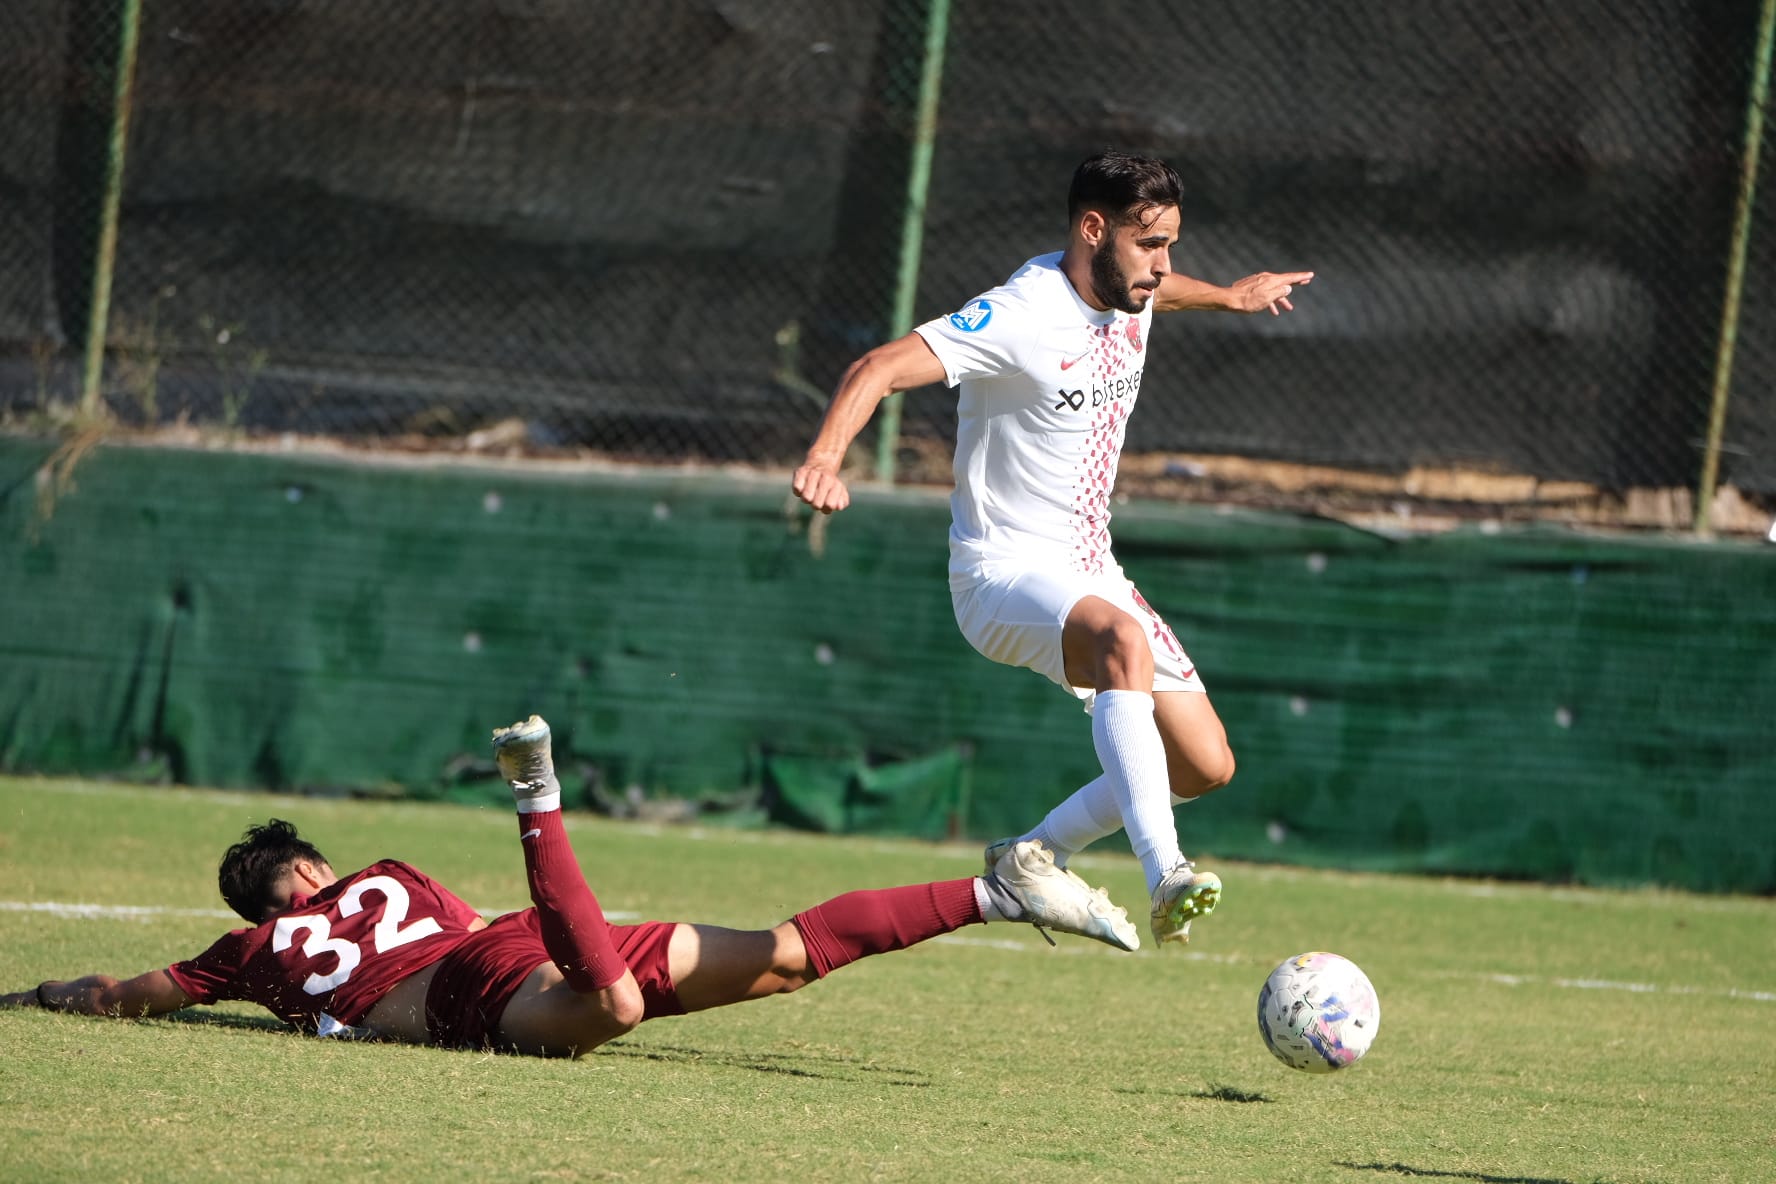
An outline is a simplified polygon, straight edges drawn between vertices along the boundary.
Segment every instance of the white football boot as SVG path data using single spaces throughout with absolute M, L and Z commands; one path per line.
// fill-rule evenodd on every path
M 533 714 L 526 720 L 494 731 L 492 741 L 500 774 L 507 782 L 520 808 L 554 796 L 558 802 L 560 787 L 552 765 L 550 727 L 540 716 Z
M 1152 893 L 1151 928 L 1157 944 L 1162 945 L 1172 942 L 1181 944 L 1189 942 L 1191 920 L 1211 914 L 1218 903 L 1222 887 L 1219 877 L 1213 873 L 1196 871 L 1188 860 L 1183 860 L 1169 871 Z
M 988 847 L 989 855 L 997 849 L 997 857 L 986 872 L 989 893 L 997 899 L 1008 893 L 1020 911 L 1010 919 L 1030 922 L 1047 937 L 1047 929 L 1087 937 L 1126 951 L 1139 949 L 1138 929 L 1129 921 L 1125 910 L 1112 904 L 1103 889 L 1094 889 L 1074 873 L 1055 865 L 1051 850 L 1039 840 L 1016 842 L 1003 840 Z

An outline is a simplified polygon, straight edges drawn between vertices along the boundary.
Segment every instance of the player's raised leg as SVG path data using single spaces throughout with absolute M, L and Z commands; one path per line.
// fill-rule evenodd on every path
M 688 1012 L 794 991 L 860 959 L 903 949 L 976 922 L 1015 921 L 1091 938 L 1127 951 L 1139 948 L 1138 932 L 1125 913 L 1078 877 L 1055 866 L 1047 850 L 1037 843 L 1017 843 L 1002 852 L 996 868 L 980 877 L 892 888 L 854 891 L 822 903 L 769 930 L 739 931 L 712 926 L 680 924 L 672 936 L 668 957 L 678 999 Z
M 1061 638 L 1068 677 L 1077 685 L 1094 686 L 1093 741 L 1134 852 L 1142 865 L 1150 892 L 1152 930 L 1157 943 L 1188 941 L 1190 920 L 1211 913 L 1219 898 L 1220 881 L 1210 873 L 1197 873 L 1181 852 L 1175 826 L 1167 744 L 1160 727 L 1154 688 L 1154 655 L 1145 625 L 1119 607 L 1099 597 L 1086 596 L 1069 612 Z
M 850 892 L 807 910 L 769 930 L 739 931 L 708 925 L 679 924 L 668 949 L 669 966 L 678 999 L 687 1011 L 698 1011 L 797 990 L 856 960 L 902 949 L 984 919 L 971 879 Z
M 1207 695 L 1198 691 L 1168 691 L 1155 693 L 1155 723 L 1165 747 L 1172 802 L 1189 801 L 1227 783 L 1234 773 L 1234 761 L 1224 728 Z M 1222 893 L 1222 882 L 1215 873 L 1200 870 L 1182 856 L 1152 891 L 1151 927 L 1158 942 L 1188 943 L 1192 920 L 1213 913 Z
M 560 805 L 560 787 L 552 765 L 550 726 L 535 714 L 525 721 L 496 731 L 493 742 L 499 769 L 513 792 L 528 881 L 544 945 L 553 964 L 537 968 L 510 1001 L 499 1023 L 502 1038 L 520 1047 L 583 1052 L 632 1029 L 643 1017 L 643 999 L 631 973 L 613 944 L 606 919 L 575 858 L 564 828 Z
M 1199 690 L 1154 692 L 1154 720 L 1165 749 L 1171 806 L 1181 805 L 1228 783 L 1234 772 L 1234 760 L 1223 726 L 1206 693 Z M 1064 866 L 1067 858 L 1123 826 L 1113 777 L 1106 773 L 1058 804 L 1027 837 L 1046 842 L 1056 851 L 1056 861 Z M 1187 942 L 1191 921 L 1212 911 L 1222 891 L 1219 877 L 1198 870 L 1181 856 L 1153 888 L 1153 929 L 1161 941 Z M 989 866 L 1007 839 L 987 847 Z

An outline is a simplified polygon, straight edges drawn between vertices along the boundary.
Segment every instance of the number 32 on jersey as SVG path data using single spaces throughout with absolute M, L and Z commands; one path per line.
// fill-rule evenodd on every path
M 338 909 L 342 916 L 353 916 L 364 910 L 363 896 L 373 890 L 383 897 L 382 912 L 370 936 L 376 953 L 382 953 L 441 932 L 442 927 L 434 917 L 423 917 L 405 925 L 411 902 L 406 888 L 390 876 L 376 875 L 352 885 L 340 898 Z M 323 995 L 345 983 L 362 960 L 363 952 L 357 943 L 331 936 L 331 925 L 324 913 L 280 918 L 275 923 L 271 946 L 275 953 L 291 949 L 299 932 L 308 934 L 300 948 L 302 955 L 313 960 L 331 953 L 338 961 L 331 974 L 311 973 L 302 986 L 309 995 Z

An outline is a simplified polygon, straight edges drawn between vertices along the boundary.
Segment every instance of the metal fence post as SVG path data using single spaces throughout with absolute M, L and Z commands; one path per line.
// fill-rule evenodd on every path
M 141 0 L 119 0 L 117 40 L 113 69 L 110 116 L 96 250 L 93 263 L 91 295 L 88 310 L 81 388 L 81 411 L 89 420 L 98 410 L 108 320 L 130 112 L 139 34 Z
M 1707 433 L 1695 505 L 1694 532 L 1709 534 L 1709 520 L 1716 486 L 1736 342 L 1764 120 L 1764 109 L 1769 97 L 1773 28 L 1776 24 L 1776 0 L 1763 0 L 1750 98 L 1748 104 L 1739 183 L 1723 304 Z
M 930 169 L 936 135 L 936 122 L 949 24 L 950 0 L 932 0 L 927 11 L 915 129 L 898 256 L 898 265 L 889 339 L 897 339 L 911 330 L 930 180 Z M 876 474 L 879 481 L 890 484 L 894 481 L 903 396 L 896 391 L 883 402 L 878 436 Z

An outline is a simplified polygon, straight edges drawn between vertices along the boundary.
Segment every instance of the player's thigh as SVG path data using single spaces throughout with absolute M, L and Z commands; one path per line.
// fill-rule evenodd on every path
M 975 581 L 963 587 L 952 587 L 952 603 L 958 627 L 969 644 L 985 657 L 1005 665 L 1029 669 L 1069 689 L 1063 654 L 1063 628 L 1076 602 L 1093 591 L 1092 579 L 1073 573 L 992 563 L 982 566 Z
M 528 976 L 507 1003 L 496 1028 L 497 1043 L 525 1053 L 548 1056 L 572 1056 L 581 1054 L 629 1031 L 633 1025 L 612 1017 L 603 994 L 582 994 L 574 991 L 553 963 L 543 963 Z
M 672 936 L 668 951 L 669 966 L 678 999 L 688 1013 L 792 991 L 814 979 L 800 932 L 788 921 L 770 930 L 736 930 L 700 924 L 680 924 Z
M 1207 694 L 1199 691 L 1163 691 L 1155 693 L 1155 721 L 1165 746 L 1173 795 L 1183 798 L 1195 797 L 1227 783 L 1233 776 L 1235 765 L 1224 727 Z
M 1151 690 L 1155 663 L 1143 626 L 1125 607 L 1096 594 L 1080 598 L 1068 614 L 1061 639 L 1067 677 L 1072 686 L 1108 690 Z

